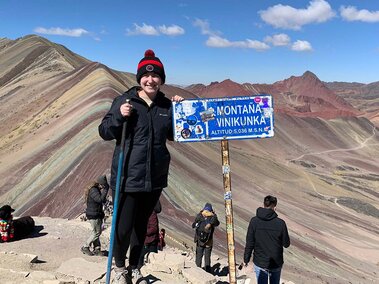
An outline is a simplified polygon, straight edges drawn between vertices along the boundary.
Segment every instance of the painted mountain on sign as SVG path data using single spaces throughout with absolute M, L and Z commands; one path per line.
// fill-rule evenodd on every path
M 378 100 L 377 83 L 368 84 L 346 83 L 324 83 L 314 74 L 308 71 L 300 76 L 294 76 L 272 84 L 238 83 L 228 80 L 207 85 L 193 85 L 184 89 L 169 85 L 162 87 L 168 97 L 178 94 L 186 98 L 235 96 L 267 93 L 273 95 L 275 110 L 275 137 L 268 139 L 230 141 L 231 172 L 236 260 L 241 263 L 248 222 L 266 195 L 272 194 L 278 197 L 277 213 L 288 223 L 292 244 L 286 252 L 283 277 L 296 283 L 372 283 L 378 280 L 377 270 L 379 261 L 379 165 Z M 41 37 L 30 35 L 15 40 L 0 39 L 0 170 L 0 204 L 9 203 L 17 209 L 16 213 L 65 218 L 74 218 L 84 210 L 83 190 L 89 181 L 109 170 L 114 144 L 100 140 L 96 128 L 115 97 L 136 83 L 134 74 L 112 70 L 103 64 L 91 61 Z M 222 223 L 216 231 L 214 249 L 221 255 L 227 255 L 226 245 L 220 142 L 190 143 L 181 144 L 169 142 L 172 159 L 168 186 L 162 197 L 163 212 L 160 217 L 161 224 L 179 245 L 193 247 L 193 232 L 191 225 L 196 214 L 207 202 L 212 203 Z

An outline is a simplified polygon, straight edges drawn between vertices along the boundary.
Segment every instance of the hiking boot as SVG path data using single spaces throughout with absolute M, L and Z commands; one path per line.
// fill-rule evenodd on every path
M 106 256 L 106 254 L 103 250 L 102 252 L 101 249 L 97 247 L 96 247 L 93 252 L 93 255 L 100 256 Z
M 88 254 L 86 255 L 92 256 L 94 255 L 93 252 L 92 253 L 89 247 L 82 246 L 84 247 L 81 247 L 81 250 L 83 254 Z
M 130 277 L 128 274 L 128 270 L 124 267 L 115 267 L 114 272 L 115 270 L 115 275 L 113 279 L 112 284 L 131 284 L 132 282 Z
M 143 277 L 139 269 L 132 269 L 132 273 L 131 271 L 132 276 L 133 284 L 147 284 L 147 282 Z

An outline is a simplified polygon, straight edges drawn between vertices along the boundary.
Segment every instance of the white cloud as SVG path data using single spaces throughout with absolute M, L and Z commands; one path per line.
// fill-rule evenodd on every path
M 168 26 L 164 25 L 157 27 L 151 26 L 153 25 L 148 25 L 144 23 L 140 27 L 138 24 L 134 23 L 134 29 L 127 29 L 127 35 L 141 35 L 154 36 L 158 36 L 161 34 L 172 36 L 176 36 L 181 35 L 185 33 L 185 30 L 179 26 L 175 25 Z
M 195 27 L 199 27 L 203 35 L 217 35 L 221 33 L 214 31 L 210 29 L 210 26 L 208 22 L 209 21 L 198 19 L 197 18 L 193 24 Z
M 369 11 L 365 9 L 359 10 L 358 11 L 356 7 L 350 6 L 346 7 L 341 5 L 340 9 L 341 17 L 346 20 L 349 21 L 359 21 L 372 23 L 377 22 L 379 22 L 379 11 Z
M 296 51 L 311 51 L 313 50 L 311 44 L 307 41 L 298 40 L 294 42 L 291 47 L 291 50 Z
M 252 40 L 248 39 L 244 41 L 229 41 L 229 40 L 216 35 L 211 35 L 206 42 L 206 45 L 210 47 L 223 48 L 227 48 L 231 47 L 238 48 L 249 48 L 254 49 L 258 51 L 262 51 L 271 48 L 266 44 L 262 42 L 256 40 Z
M 199 27 L 203 35 L 207 35 L 209 36 L 206 42 L 207 47 L 222 48 L 249 48 L 254 49 L 258 51 L 262 51 L 270 48 L 266 43 L 255 40 L 246 39 L 245 41 L 231 41 L 225 38 L 221 37 L 222 32 L 216 31 L 211 29 L 208 21 L 206 20 L 196 19 L 193 24 L 195 27 Z
M 252 48 L 258 51 L 261 51 L 266 50 L 270 48 L 266 43 L 255 40 L 253 40 L 247 39 L 246 42 L 247 48 Z
M 90 33 L 86 30 L 81 28 L 71 29 L 66 29 L 58 27 L 46 28 L 42 27 L 38 27 L 34 29 L 34 32 L 41 34 L 53 35 L 57 35 L 75 37 L 80 37 Z
M 210 36 L 206 42 L 206 45 L 210 47 L 222 48 L 227 47 L 231 47 L 232 45 L 230 41 L 226 39 L 222 38 L 218 36 Z
M 282 34 L 276 34 L 272 36 L 266 36 L 264 39 L 265 42 L 270 43 L 275 46 L 285 46 L 289 45 L 291 41 L 290 37 L 286 34 L 280 33 Z
M 155 36 L 159 35 L 159 33 L 156 28 L 150 25 L 146 25 L 144 22 L 142 26 L 137 25 L 139 24 L 134 23 L 134 30 L 128 29 L 127 30 L 127 35 L 144 35 Z
M 289 29 L 296 30 L 300 30 L 303 25 L 314 23 L 320 23 L 325 22 L 335 16 L 335 13 L 332 9 L 328 2 L 324 0 L 311 0 L 309 6 L 305 9 L 296 9 L 291 6 L 279 4 L 274 6 L 270 7 L 266 10 L 259 11 L 262 20 L 267 23 L 277 28 Z
M 172 26 L 167 27 L 164 25 L 160 26 L 159 27 L 159 31 L 163 34 L 171 36 L 183 35 L 185 33 L 184 29 L 179 26 L 175 25 L 170 25 Z

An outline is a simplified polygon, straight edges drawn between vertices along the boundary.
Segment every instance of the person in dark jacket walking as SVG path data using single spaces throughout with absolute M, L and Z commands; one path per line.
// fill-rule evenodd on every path
M 86 204 L 87 204 L 86 211 L 86 216 L 89 221 L 91 225 L 92 229 L 91 233 L 81 250 L 85 254 L 89 255 L 93 255 L 104 256 L 105 254 L 101 250 L 100 237 L 102 230 L 103 219 L 105 215 L 103 209 L 103 205 L 106 201 L 107 193 L 108 195 L 109 185 L 105 175 L 99 176 L 96 182 L 91 183 L 91 185 L 87 187 L 85 194 Z M 93 251 L 89 248 L 93 245 Z
M 182 101 L 183 97 L 175 96 L 170 101 L 160 89 L 166 78 L 163 64 L 152 50 L 146 50 L 145 55 L 138 64 L 136 78 L 139 85 L 131 88 L 123 94 L 115 98 L 110 109 L 99 126 L 99 134 L 105 140 L 117 140 L 113 156 L 111 172 L 111 185 L 113 197 L 116 184 L 118 161 L 123 124 L 126 123 L 125 145 L 123 150 L 124 156 L 123 172 L 121 178 L 118 215 L 115 231 L 115 241 L 113 253 L 115 261 L 115 278 L 114 283 L 126 283 L 131 276 L 135 279 L 141 279 L 142 275 L 137 267 L 147 229 L 148 220 L 163 190 L 167 185 L 170 156 L 166 144 L 166 139 L 173 140 L 172 117 L 172 101 Z M 130 250 L 128 270 L 125 266 L 125 260 L 127 251 L 130 244 L 130 237 L 134 230 L 139 244 L 134 246 Z
M 286 248 L 290 246 L 290 239 L 285 221 L 279 218 L 276 212 L 277 198 L 273 196 L 269 195 L 264 198 L 264 208 L 259 207 L 256 212 L 256 216 L 251 219 L 249 225 L 246 237 L 246 244 L 244 254 L 244 264 L 247 266 L 253 251 L 253 262 L 257 280 L 257 284 L 267 284 L 269 279 L 271 284 L 279 284 L 282 266 L 284 262 L 283 259 L 283 247 Z
M 220 223 L 210 203 L 206 203 L 204 207 L 197 215 L 192 225 L 192 228 L 196 228 L 195 236 L 194 237 L 194 241 L 196 244 L 196 266 L 201 267 L 202 263 L 202 259 L 204 255 L 205 271 L 211 273 L 211 254 L 213 246 L 213 238 L 214 228 L 218 226 Z

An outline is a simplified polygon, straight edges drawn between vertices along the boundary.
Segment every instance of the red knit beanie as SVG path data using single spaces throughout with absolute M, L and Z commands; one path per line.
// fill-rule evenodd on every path
M 143 75 L 149 72 L 152 72 L 158 75 L 161 79 L 163 85 L 165 82 L 165 74 L 164 67 L 162 63 L 158 57 L 155 57 L 155 55 L 154 51 L 149 49 L 145 51 L 144 58 L 142 58 L 138 64 L 136 78 L 139 85 L 140 81 Z

